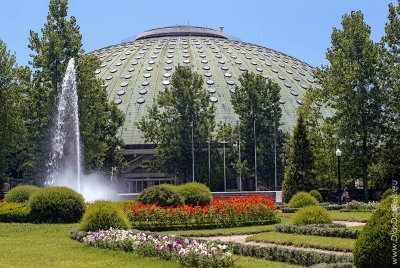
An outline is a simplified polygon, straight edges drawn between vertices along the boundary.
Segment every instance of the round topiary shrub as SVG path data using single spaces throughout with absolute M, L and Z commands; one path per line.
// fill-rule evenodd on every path
M 388 196 L 392 196 L 394 193 L 392 189 L 387 189 L 382 195 L 382 196 L 381 200 L 385 200 Z
M 295 213 L 292 219 L 292 223 L 295 225 L 320 224 L 331 224 L 333 220 L 331 216 L 329 214 L 327 210 L 319 206 L 308 206 L 301 209 Z
M 367 222 L 356 241 L 353 253 L 354 261 L 354 265 L 357 267 L 396 267 L 393 264 L 393 258 L 394 254 L 400 255 L 400 249 L 398 243 L 400 237 L 400 233 L 398 225 L 400 218 L 398 206 L 400 205 L 400 195 L 396 198 L 389 196 L 384 200 L 383 200 L 375 212 Z M 395 244 L 398 248 L 393 248 Z M 392 209 L 396 206 L 396 210 Z
M 191 205 L 189 204 L 202 206 L 207 204 L 211 204 L 212 201 L 212 197 L 210 189 L 205 185 L 200 183 L 195 182 L 191 182 L 191 183 L 182 184 L 177 187 L 177 191 L 180 196 L 184 199 L 185 204 L 189 205 Z
M 166 187 L 158 185 L 144 189 L 138 197 L 138 201 L 144 204 L 149 204 L 156 203 L 162 207 L 177 206 L 182 203 L 181 197 L 174 191 L 166 188 Z
M 312 196 L 308 193 L 304 192 L 298 192 L 292 197 L 288 204 L 288 207 L 295 208 L 300 208 L 308 206 L 318 206 L 319 204 L 316 198 Z
M 319 203 L 322 203 L 323 202 L 322 195 L 318 192 L 320 191 L 314 190 L 312 190 L 308 193 L 315 198 Z
M 88 206 L 87 210 L 83 216 L 81 221 L 79 225 L 79 230 L 86 231 L 90 231 L 107 230 L 111 227 L 115 229 L 129 229 L 131 225 L 129 221 L 126 216 L 120 208 L 118 204 L 108 201 L 100 201 Z
M 78 222 L 81 218 L 85 209 L 85 204 L 82 195 L 67 187 L 48 187 L 39 190 L 32 194 L 29 200 L 29 202 L 31 209 L 31 217 L 34 222 L 45 223 L 69 223 Z
M 4 198 L 6 202 L 9 202 L 20 203 L 28 201 L 29 197 L 35 192 L 40 189 L 39 188 L 33 185 L 18 185 L 7 193 Z

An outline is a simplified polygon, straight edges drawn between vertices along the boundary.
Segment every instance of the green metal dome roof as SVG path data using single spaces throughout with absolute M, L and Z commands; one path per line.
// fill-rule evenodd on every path
M 281 88 L 282 128 L 287 131 L 291 131 L 296 121 L 296 110 L 302 103 L 302 98 L 306 90 L 310 85 L 318 87 L 313 80 L 313 67 L 295 58 L 274 50 L 248 43 L 226 39 L 226 35 L 220 32 L 206 28 L 194 27 L 173 26 L 148 31 L 139 35 L 135 41 L 115 45 L 91 52 L 101 59 L 102 63 L 99 69 L 95 72 L 98 77 L 104 80 L 110 100 L 113 100 L 126 115 L 126 120 L 120 131 L 120 135 L 127 145 L 132 144 L 144 144 L 144 140 L 137 126 L 138 122 L 147 112 L 157 94 L 169 85 L 172 73 L 178 65 L 188 66 L 191 70 L 203 75 L 204 81 L 204 86 L 211 94 L 210 100 L 216 104 L 216 120 L 236 124 L 239 118 L 234 112 L 231 102 L 231 95 L 240 75 L 246 70 L 257 73 L 278 83 Z M 332 112 L 326 110 L 324 114 L 328 115 Z

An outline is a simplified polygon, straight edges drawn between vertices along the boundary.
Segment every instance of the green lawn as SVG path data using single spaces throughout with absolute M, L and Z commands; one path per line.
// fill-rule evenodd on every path
M 180 236 L 197 237 L 221 236 L 243 235 L 246 234 L 254 234 L 272 231 L 276 230 L 274 229 L 275 223 L 270 225 L 252 226 L 241 227 L 229 228 L 215 229 L 193 230 L 179 231 L 175 231 L 159 232 L 165 234 L 175 234 Z M 290 220 L 286 218 L 282 218 L 281 224 L 287 224 Z
M 292 245 L 302 247 L 322 249 L 337 251 L 342 251 L 349 252 L 353 250 L 355 242 L 355 239 L 342 238 L 332 237 L 327 237 L 307 235 L 302 235 L 285 233 L 273 232 L 268 232 L 264 233 L 258 234 L 248 237 L 245 241 L 250 241 L 272 243 L 283 245 Z
M 335 221 L 346 221 L 361 222 L 365 222 L 372 216 L 372 212 L 341 212 L 337 210 L 330 210 L 332 211 L 328 211 Z M 294 214 L 295 213 L 281 213 L 280 212 L 279 217 L 284 218 L 292 218 Z
M 141 267 L 145 268 L 154 267 L 182 267 L 174 261 L 167 261 L 156 258 L 144 257 L 138 255 L 117 250 L 108 250 L 91 247 L 86 247 L 82 244 L 69 238 L 69 231 L 77 228 L 77 224 L 42 224 L 8 223 L 0 223 L 0 253 L 1 267 L 90 267 Z M 238 257 L 236 264 L 242 267 L 300 267 L 278 262 L 274 262 L 248 257 Z

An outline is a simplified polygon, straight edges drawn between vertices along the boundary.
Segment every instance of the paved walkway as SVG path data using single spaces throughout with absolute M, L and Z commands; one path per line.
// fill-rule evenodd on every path
M 345 227 L 349 227 L 362 226 L 366 224 L 367 223 L 357 222 L 341 221 L 333 221 L 333 223 L 339 223 L 344 224 L 347 226 Z

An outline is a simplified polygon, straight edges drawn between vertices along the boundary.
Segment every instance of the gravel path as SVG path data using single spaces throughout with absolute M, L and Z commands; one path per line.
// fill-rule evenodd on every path
M 352 253 L 334 251 L 311 248 L 308 248 L 300 247 L 285 245 L 280 245 L 272 243 L 264 243 L 254 242 L 252 241 L 246 242 L 246 238 L 252 235 L 236 235 L 238 236 L 233 236 L 201 237 L 191 237 L 194 239 L 218 240 L 225 242 L 236 242 L 241 243 L 247 245 L 257 245 L 263 247 L 276 247 L 292 249 L 296 249 L 306 251 L 310 251 L 314 252 L 331 254 L 342 255 L 352 255 Z
M 362 226 L 366 224 L 366 223 L 357 222 L 341 221 L 333 221 L 333 223 L 339 223 L 344 224 L 347 226 L 345 227 L 349 227 Z

